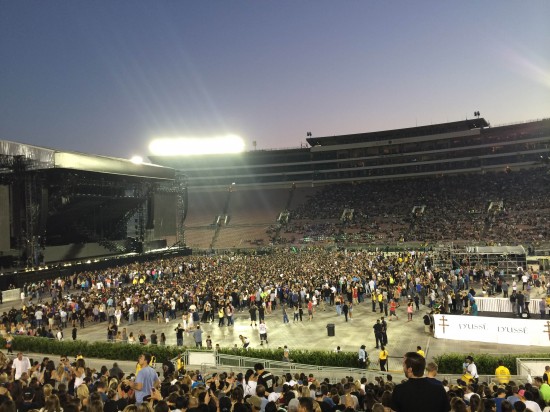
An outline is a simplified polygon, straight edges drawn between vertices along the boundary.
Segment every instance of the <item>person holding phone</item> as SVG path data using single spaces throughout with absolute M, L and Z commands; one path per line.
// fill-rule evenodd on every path
M 160 383 L 156 371 L 150 366 L 151 356 L 149 353 L 145 353 L 139 356 L 138 362 L 141 367 L 134 381 L 128 380 L 123 382 L 135 391 L 136 404 L 140 404 L 143 403 L 145 397 L 151 395 L 152 389 L 157 387 Z

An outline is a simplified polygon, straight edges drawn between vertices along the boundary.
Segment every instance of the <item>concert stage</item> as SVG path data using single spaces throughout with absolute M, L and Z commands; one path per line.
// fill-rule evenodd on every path
M 58 262 L 67 262 L 145 252 L 173 246 L 185 247 L 183 224 L 187 209 L 187 184 L 185 176 L 170 168 L 117 158 L 62 151 L 6 141 L 0 141 L 0 272 L 15 268 L 32 269 Z

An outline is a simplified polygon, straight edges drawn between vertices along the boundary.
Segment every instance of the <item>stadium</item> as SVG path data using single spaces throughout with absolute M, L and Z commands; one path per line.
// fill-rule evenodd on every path
M 195 251 L 262 249 L 284 246 L 318 245 L 338 248 L 455 247 L 460 254 L 479 246 L 521 246 L 533 256 L 549 255 L 549 207 L 548 203 L 550 124 L 548 119 L 492 128 L 484 118 L 477 117 L 471 120 L 362 134 L 306 138 L 310 147 L 274 150 L 256 150 L 242 153 L 194 156 L 150 156 L 151 164 L 135 164 L 127 160 L 47 149 L 6 141 L 1 142 L 0 198 L 2 214 L 0 221 L 0 255 L 2 268 L 27 267 L 161 249 L 185 247 Z
M 368 341 L 371 369 L 363 373 L 356 364 L 344 369 L 318 367 L 333 380 L 350 373 L 374 379 L 373 368 L 399 373 L 403 353 L 423 347 L 431 359 L 440 359 L 463 345 L 463 352 L 495 355 L 546 354 L 550 340 L 545 317 L 550 248 L 550 210 L 548 194 L 550 179 L 550 119 L 493 127 L 481 116 L 471 120 L 352 135 L 308 137 L 308 147 L 198 156 L 150 156 L 150 163 L 57 150 L 7 141 L 0 141 L 0 258 L 3 274 L 0 279 L 5 305 L 20 299 L 24 308 L 49 290 L 72 308 L 72 314 L 52 315 L 49 328 L 34 328 L 37 314 L 30 314 L 30 334 L 63 341 L 63 329 L 73 325 L 73 338 L 99 342 L 105 339 L 102 322 L 109 322 L 107 342 L 154 344 L 163 346 L 186 347 L 186 363 L 200 365 L 203 372 L 219 370 L 236 361 L 242 369 L 249 347 L 261 354 L 264 338 L 256 333 L 256 302 L 264 302 L 270 342 L 276 356 L 283 355 L 283 362 L 269 361 L 269 368 L 279 374 L 290 370 L 313 371 L 300 363 L 289 369 L 291 355 L 313 348 L 353 354 Z M 187 346 L 203 347 L 203 327 L 206 346 L 221 345 L 210 357 L 193 354 Z M 383 316 L 402 323 L 392 328 L 376 329 Z M 392 348 L 379 361 L 373 342 Z M 522 296 L 521 304 L 508 300 L 508 289 Z M 185 335 L 173 331 L 181 312 Z M 527 367 L 518 365 L 515 378 L 525 379 Z M 19 313 L 14 309 L 4 316 L 4 326 Z M 455 380 L 461 368 L 445 376 Z M 494 379 L 492 371 L 483 370 L 484 377 Z M 119 303 L 109 305 L 106 295 Z M 140 332 L 130 329 L 136 321 Z
M 3 1 L 0 8 L 0 412 L 550 412 L 550 56 L 548 52 L 550 2 L 485 1 L 469 2 L 195 1 Z
M 193 248 L 242 248 L 261 245 L 318 243 L 341 246 L 366 245 L 386 246 L 406 242 L 434 244 L 453 241 L 466 246 L 522 244 L 545 253 L 548 245 L 547 194 L 550 120 L 545 120 L 492 128 L 484 118 L 458 122 L 362 134 L 322 137 L 308 137 L 309 148 L 254 151 L 241 154 L 192 157 L 151 156 L 152 163 L 185 171 L 189 187 L 189 213 L 186 223 L 186 243 Z

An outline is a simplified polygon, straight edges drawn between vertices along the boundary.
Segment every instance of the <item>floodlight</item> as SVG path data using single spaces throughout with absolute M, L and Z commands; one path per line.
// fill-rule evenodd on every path
M 143 158 L 141 156 L 135 155 L 130 160 L 132 163 L 137 164 L 142 164 L 143 162 Z
M 174 138 L 161 138 L 153 140 L 149 145 L 149 149 L 153 155 L 165 156 L 186 155 L 221 154 L 239 153 L 244 151 L 245 145 L 243 139 L 235 135 L 204 138 L 186 138 L 182 137 Z

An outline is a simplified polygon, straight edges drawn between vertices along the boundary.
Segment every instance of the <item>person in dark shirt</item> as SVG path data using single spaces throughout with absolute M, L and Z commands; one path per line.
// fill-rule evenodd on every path
M 117 403 L 116 396 L 117 394 L 115 390 L 110 389 L 107 395 L 108 399 L 107 400 L 104 404 L 103 411 L 106 412 L 118 412 L 119 408 L 118 401 Z
M 254 365 L 254 369 L 258 377 L 257 379 L 258 385 L 263 385 L 265 388 L 265 393 L 269 393 L 273 392 L 273 375 L 269 372 L 265 370 L 263 364 L 259 363 Z
M 183 346 L 183 341 L 184 339 L 183 334 L 185 330 L 181 325 L 182 324 L 178 324 L 177 328 L 175 329 L 176 333 L 177 346 Z
M 170 375 L 172 375 L 176 372 L 174 363 L 168 358 L 166 358 L 162 365 L 163 371 L 163 376 L 166 377 Z
M 424 377 L 424 371 L 426 367 L 426 359 L 416 352 L 409 352 L 405 354 L 403 362 L 403 368 L 407 381 L 396 386 L 392 394 L 391 403 L 392 410 L 396 412 L 416 412 L 420 411 L 427 412 L 446 412 L 450 411 L 450 404 L 443 386 L 432 383 Z
M 436 378 L 438 371 L 438 365 L 434 362 L 429 362 L 426 367 L 427 375 L 426 379 L 428 379 L 431 383 L 441 385 L 443 385 L 441 381 L 437 379 Z
M 119 381 L 124 376 L 124 372 L 122 370 L 118 365 L 116 361 L 115 363 L 114 361 L 113 366 L 109 371 L 109 377 L 118 379 Z
M 34 400 L 35 394 L 34 390 L 31 388 L 26 388 L 23 392 L 23 401 L 17 408 L 19 412 L 27 412 L 33 409 L 40 409 L 41 406 Z
M 382 324 L 381 324 L 379 318 L 376 323 L 373 327 L 374 331 L 374 335 L 376 340 L 376 348 L 378 348 L 380 347 L 378 346 L 383 344 Z
M 315 395 L 315 399 L 318 403 L 321 409 L 321 412 L 331 412 L 332 410 L 331 406 L 326 402 L 324 402 L 324 396 L 323 392 L 320 388 L 316 390 Z

